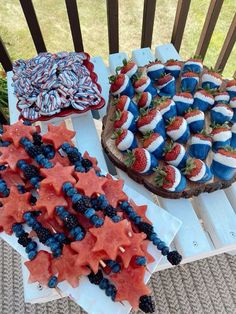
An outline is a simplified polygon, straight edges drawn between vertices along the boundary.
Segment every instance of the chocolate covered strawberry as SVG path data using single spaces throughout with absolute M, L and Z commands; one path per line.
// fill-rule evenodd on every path
M 232 120 L 234 113 L 233 111 L 228 104 L 220 103 L 216 105 L 210 110 L 211 121 L 216 124 L 223 124 Z
M 229 146 L 231 141 L 232 135 L 232 133 L 228 125 L 226 124 L 222 125 L 218 125 L 212 125 L 212 129 L 213 128 L 211 133 L 213 141 L 213 145 L 212 147 L 213 151 L 217 151 L 220 148 L 227 146 Z
M 221 85 L 223 80 L 221 75 L 213 70 L 212 69 L 208 69 L 210 70 L 205 71 L 202 76 L 202 88 L 214 89 L 218 89 Z
M 190 136 L 190 133 L 189 128 L 187 122 L 184 118 L 180 116 L 176 116 L 175 118 L 169 120 L 169 122 L 166 128 L 166 131 L 168 135 L 172 140 L 177 142 L 180 143 L 186 143 L 188 140 Z
M 182 67 L 182 65 L 180 61 L 172 59 L 168 60 L 165 64 L 165 70 L 167 74 L 171 74 L 173 77 L 178 78 Z
M 156 61 L 150 62 L 149 63 L 146 67 L 147 69 L 147 75 L 149 76 L 151 80 L 156 80 L 160 78 L 165 72 L 165 67 L 163 63 L 161 61 L 157 60 Z
M 185 112 L 189 110 L 189 109 L 193 103 L 193 97 L 191 93 L 185 92 L 179 92 L 181 93 L 176 93 L 176 95 L 174 95 L 173 99 L 176 105 L 177 110 L 177 114 L 180 116 L 182 116 Z
M 198 91 L 194 94 L 194 102 L 192 106 L 194 108 L 200 109 L 201 111 L 205 111 L 209 109 L 209 108 L 213 106 L 214 102 L 214 98 L 212 94 L 211 94 L 207 91 L 203 89 Z
M 157 86 L 160 91 L 160 93 L 159 91 L 160 96 L 168 96 L 172 97 L 175 95 L 176 91 L 176 84 L 174 76 L 168 74 L 164 76 L 157 80 Z
M 234 80 L 229 80 L 226 85 L 226 90 L 228 93 L 230 97 L 231 100 L 232 98 L 236 97 L 236 79 L 232 79 Z
M 156 98 L 153 102 L 154 107 L 156 107 L 161 113 L 164 120 L 165 121 L 166 121 L 176 116 L 177 114 L 176 106 L 174 101 L 171 99 L 167 97 L 162 97 L 160 98 Z
M 114 99 L 112 105 L 116 106 L 116 109 L 121 111 L 121 112 L 125 110 L 128 111 L 129 111 L 136 117 L 138 117 L 139 113 L 138 107 L 137 106 L 128 96 L 124 95 L 123 95 L 118 98 L 119 99 Z
M 229 146 L 230 147 L 225 147 L 220 149 L 214 154 L 212 162 L 211 169 L 214 175 L 223 180 L 231 180 L 234 176 L 236 173 L 236 150 Z
M 231 147 L 236 148 L 236 123 L 234 123 L 231 128 L 232 136 L 230 144 Z
M 232 122 L 236 122 L 236 97 L 233 97 L 230 101 L 230 107 L 232 108 L 233 112 Z
M 133 61 L 132 60 L 128 61 L 126 60 L 128 59 L 124 59 L 123 62 L 123 66 L 121 67 L 119 67 L 116 69 L 121 71 L 119 72 L 128 76 L 130 78 L 137 72 L 138 68 L 137 64 Z
M 144 92 L 140 94 L 139 94 L 136 101 L 137 101 L 137 105 L 139 109 L 142 108 L 149 108 L 151 104 L 152 100 L 152 94 L 151 94 L 148 92 Z
M 193 93 L 195 90 L 199 82 L 199 77 L 197 73 L 191 72 L 184 72 L 181 77 L 181 91 L 186 92 L 188 92 Z
M 141 76 L 140 78 L 136 78 L 138 79 L 134 82 L 134 86 L 135 90 L 137 93 L 148 92 L 154 97 L 157 95 L 157 90 L 152 84 L 151 79 L 147 76 Z
M 187 161 L 186 166 L 183 170 L 183 172 L 187 178 L 191 181 L 199 183 L 203 183 L 208 181 L 212 179 L 212 174 L 210 169 L 201 159 L 189 158 Z
M 152 131 L 147 133 L 143 136 L 143 148 L 144 148 L 154 155 L 157 159 L 159 159 L 161 158 L 163 154 L 164 145 L 164 140 L 161 134 L 157 133 L 153 133 Z
M 116 110 L 115 115 L 113 120 L 114 122 L 114 128 L 117 129 L 121 128 L 131 130 L 129 131 L 136 132 L 136 123 L 134 115 L 130 112 L 125 110 L 126 111 L 121 112 L 120 110 Z
M 155 177 L 155 182 L 158 187 L 173 192 L 182 192 L 186 187 L 186 179 L 181 173 L 179 169 L 171 165 L 165 165 L 163 168 L 159 167 L 155 169 L 156 176 Z
M 134 89 L 128 76 L 124 74 L 119 74 L 117 75 L 111 76 L 109 79 L 109 81 L 111 85 L 110 90 L 111 92 L 114 96 L 125 95 L 129 96 L 131 99 L 134 95 Z
M 203 131 L 201 133 L 195 134 L 192 136 L 189 147 L 188 151 L 190 156 L 203 160 L 205 160 L 207 157 L 210 150 L 212 146 L 212 139 L 210 135 Z
M 202 58 L 197 56 L 192 58 L 191 58 L 187 60 L 184 64 L 183 69 L 184 72 L 188 71 L 200 74 L 201 73 L 203 69 L 203 65 Z
M 132 149 L 137 147 L 137 143 L 136 139 L 134 135 L 130 130 L 126 129 L 121 129 L 121 128 L 115 130 L 112 136 L 112 139 L 115 139 L 115 144 L 118 149 L 123 152 L 128 150 L 132 150 Z
M 139 131 L 143 134 L 152 131 L 156 133 L 160 133 L 163 137 L 165 140 L 166 136 L 164 122 L 161 114 L 160 111 L 154 108 L 154 109 L 146 109 L 141 110 L 141 114 L 138 120 L 137 121 L 137 127 Z
M 186 113 L 185 113 L 184 117 L 186 120 L 188 124 L 189 128 L 192 133 L 197 133 L 202 131 L 205 125 L 205 117 L 204 112 L 198 109 L 188 109 L 190 110 Z
M 188 157 L 186 153 L 185 149 L 183 145 L 178 143 L 177 143 L 172 142 L 168 143 L 164 149 L 164 151 L 163 160 L 169 164 L 170 164 L 180 169 L 184 168 L 186 166 L 186 162 Z
M 228 104 L 230 100 L 230 96 L 229 96 L 228 92 L 224 91 L 226 92 L 219 92 L 215 93 L 215 97 L 214 97 L 216 105 L 218 103 L 224 103 Z
M 153 169 L 157 167 L 158 165 L 157 159 L 153 155 L 149 153 L 149 151 L 143 148 L 136 148 L 131 151 L 128 151 L 127 155 L 127 159 L 125 161 L 126 165 L 136 172 L 140 173 L 141 174 L 149 174 L 153 172 Z

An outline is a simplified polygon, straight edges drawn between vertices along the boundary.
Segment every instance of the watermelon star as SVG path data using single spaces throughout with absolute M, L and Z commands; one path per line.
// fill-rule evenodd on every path
M 44 186 L 40 188 L 39 193 L 39 197 L 36 204 L 35 208 L 39 210 L 44 209 L 46 209 L 47 213 L 50 218 L 52 218 L 54 213 L 55 207 L 60 206 L 64 206 L 66 207 L 68 205 L 67 202 L 63 196 L 58 196 L 52 186 L 49 186 L 47 187 Z
M 59 154 L 61 153 L 56 152 L 54 158 L 50 160 L 53 164 L 59 163 L 63 165 L 64 166 L 70 166 L 71 164 L 68 158 L 66 157 L 68 156 L 64 157 Z
M 6 170 L 1 171 L 1 175 L 2 179 L 6 182 L 7 186 L 10 187 L 14 185 L 16 186 L 19 185 L 23 185 L 24 187 L 25 183 L 24 182 L 18 173 L 14 171 L 9 168 L 5 169 Z
M 71 243 L 71 248 L 78 253 L 77 255 L 77 259 L 76 264 L 75 262 L 76 267 L 86 266 L 86 265 L 90 266 L 90 267 L 94 273 L 98 273 L 99 263 L 102 260 L 110 259 L 104 251 L 97 252 L 93 252 L 94 244 L 95 246 L 96 238 L 89 232 L 87 232 L 84 239 L 81 241 L 76 241 Z
M 23 148 L 19 147 L 18 148 L 12 144 L 11 144 L 7 147 L 0 147 L 0 154 L 1 152 L 0 160 L 0 164 L 2 165 L 7 163 L 12 170 L 16 170 L 17 166 L 16 165 L 19 159 L 20 160 L 24 160 L 29 161 L 30 159 L 29 155 L 26 152 Z
M 130 200 L 130 204 L 133 208 L 136 213 L 141 217 L 143 221 L 152 225 L 152 222 L 147 218 L 146 213 L 147 209 L 147 205 L 142 205 L 140 206 L 136 204 L 133 200 Z
M 119 202 L 128 200 L 128 198 L 126 194 L 124 193 L 122 189 L 123 189 L 124 181 L 120 179 L 121 180 L 109 180 L 105 185 L 104 183 L 103 189 L 105 193 L 107 199 L 110 204 L 111 205 L 115 208 L 117 207 Z
M 104 194 L 103 188 L 102 188 L 107 181 L 107 178 L 97 176 L 94 169 L 90 169 L 87 173 L 80 173 L 76 172 L 75 175 L 78 181 L 75 187 L 79 190 L 83 192 L 85 195 L 90 197 L 94 194 Z
M 150 241 L 148 240 L 146 240 L 141 243 L 141 247 L 144 253 L 143 255 L 147 258 L 147 263 L 150 264 L 148 263 L 152 263 L 156 260 L 155 259 L 148 251 L 148 247 L 150 243 Z
M 117 289 L 117 292 L 115 301 L 122 301 L 126 300 L 130 303 L 134 310 L 138 310 L 139 306 L 139 299 L 141 296 L 150 294 L 150 289 L 145 285 L 144 281 L 145 271 L 145 267 L 141 267 L 133 268 L 130 265 L 128 268 L 124 268 L 121 272 L 114 274 L 110 275 L 112 281 L 115 285 Z
M 58 272 L 58 282 L 63 282 L 61 281 L 67 280 L 72 287 L 75 288 L 78 286 L 79 282 L 79 276 L 84 275 L 88 275 L 90 272 L 89 268 L 85 266 L 78 266 L 78 264 L 75 268 L 75 263 L 78 257 L 70 247 L 64 245 L 62 255 L 56 259 L 54 259 L 52 263 L 53 269 L 57 274 Z
M 70 145 L 74 146 L 73 142 L 70 140 L 75 136 L 76 132 L 68 130 L 66 127 L 66 126 L 65 122 L 62 122 L 59 126 L 55 126 L 51 124 L 48 125 L 48 132 L 42 137 L 44 141 L 45 141 L 52 144 L 56 150 L 59 149 L 64 142 L 68 142 Z
M 15 222 L 15 219 L 12 217 L 6 214 L 4 210 L 1 209 L 0 214 L 0 231 L 1 233 L 3 229 L 6 233 L 11 235 L 13 233 L 12 230 L 12 226 Z
M 121 247 L 130 245 L 131 243 L 130 239 L 127 232 L 127 227 L 130 223 L 125 219 L 117 223 L 114 223 L 110 218 L 106 217 L 104 221 L 104 224 L 99 228 L 90 228 L 90 232 L 96 237 L 96 241 L 95 245 L 92 250 L 94 252 L 102 251 L 103 250 L 106 252 L 110 259 L 115 260 L 118 254 L 119 248 Z
M 48 281 L 52 275 L 51 266 L 51 264 L 52 258 L 50 253 L 46 251 L 42 250 L 40 250 L 36 256 L 32 261 L 29 261 L 25 262 L 25 265 L 28 269 L 30 273 L 29 282 L 29 283 L 38 282 L 43 285 L 47 285 Z
M 74 170 L 74 166 L 70 166 L 64 167 L 61 164 L 57 163 L 54 167 L 49 169 L 43 168 L 40 170 L 41 174 L 46 178 L 42 180 L 41 185 L 42 186 L 52 186 L 54 189 L 57 195 L 60 195 L 62 188 L 63 184 L 66 182 L 70 182 L 71 184 L 75 184 L 76 182 L 75 178 L 72 175 L 72 174 Z
M 32 141 L 32 135 L 35 131 L 36 133 L 36 128 L 32 126 L 27 126 L 23 124 L 19 121 L 11 125 L 4 125 L 3 128 L 4 134 L 3 132 L 2 139 L 4 141 L 12 141 L 15 146 L 18 147 L 20 146 L 20 141 L 22 137 L 25 137 Z
M 92 165 L 95 171 L 100 171 L 101 169 L 97 166 L 98 162 L 96 158 L 90 156 L 88 152 L 86 150 L 83 155 L 83 158 L 86 159 L 90 160 L 92 163 Z

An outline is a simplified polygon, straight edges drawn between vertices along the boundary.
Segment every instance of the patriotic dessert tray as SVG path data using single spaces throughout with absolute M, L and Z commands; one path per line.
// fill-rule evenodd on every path
M 19 121 L 9 126 L 4 126 L 1 132 L 0 163 L 0 236 L 13 246 L 26 260 L 25 265 L 29 271 L 29 283 L 37 282 L 52 289 L 59 289 L 72 297 L 90 313 L 109 313 L 125 314 L 129 312 L 132 306 L 135 310 L 140 309 L 146 313 L 155 313 L 155 307 L 147 281 L 155 270 L 162 254 L 172 265 L 179 265 L 182 257 L 178 252 L 170 249 L 169 245 L 182 223 L 140 195 L 135 196 L 135 203 L 128 195 L 133 191 L 123 185 L 123 180 L 115 180 L 108 174 L 103 173 L 97 164 L 97 160 L 86 152 L 82 155 L 73 144 L 74 132 L 66 128 L 65 121 L 57 126 L 49 124 L 47 133 L 42 135 L 38 126 L 33 126 L 28 122 L 23 124 Z M 145 205 L 141 205 L 143 200 Z
M 17 108 L 20 112 L 20 118 L 27 120 L 36 121 L 38 120 L 43 121 L 48 120 L 55 116 L 66 116 L 72 113 L 82 113 L 91 110 L 103 108 L 105 102 L 100 93 L 101 89 L 97 82 L 97 76 L 93 71 L 94 66 L 90 61 L 90 56 L 86 53 L 66 52 L 54 53 L 56 54 L 46 53 L 40 53 L 37 57 L 27 60 L 18 59 L 13 65 L 13 81 L 14 93 L 17 98 Z
M 107 112 L 103 122 L 102 145 L 112 162 L 128 174 L 134 180 L 144 185 L 147 189 L 156 194 L 168 198 L 188 198 L 203 192 L 210 192 L 230 186 L 236 178 L 236 80 L 223 80 L 220 74 L 204 67 L 200 58 L 192 58 L 185 62 L 170 60 L 163 64 L 157 60 L 139 68 L 133 61 L 123 60 L 123 66 L 116 68 L 116 74 L 110 77 L 110 99 Z

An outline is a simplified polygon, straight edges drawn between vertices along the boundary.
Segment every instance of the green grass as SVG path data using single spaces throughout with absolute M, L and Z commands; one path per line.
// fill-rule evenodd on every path
M 34 56 L 36 52 L 23 14 L 18 0 L 0 0 L 0 33 L 6 45 L 13 60 L 20 58 L 28 58 Z M 64 0 L 33 0 L 38 18 L 48 51 L 74 50 Z M 108 45 L 106 7 L 106 0 L 77 0 L 78 6 L 84 43 L 85 50 L 93 56 L 100 55 L 107 61 L 108 57 Z M 134 49 L 140 47 L 143 6 L 143 0 L 119 0 L 120 42 L 120 51 L 125 51 L 129 53 Z M 187 58 L 194 55 L 201 31 L 203 26 L 210 0 L 192 0 L 180 53 L 183 58 Z M 170 42 L 176 9 L 177 4 L 177 0 L 163 0 L 157 2 L 152 45 L 153 49 L 158 44 Z M 236 1 L 232 0 L 225 0 L 205 59 L 205 65 L 214 66 L 236 9 Z M 233 50 L 223 73 L 225 77 L 232 77 L 235 71 L 236 47 Z

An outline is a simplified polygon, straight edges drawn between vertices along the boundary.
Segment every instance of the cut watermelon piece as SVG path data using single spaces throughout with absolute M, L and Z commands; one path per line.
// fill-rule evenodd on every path
M 110 205 L 111 205 L 115 208 L 117 207 L 119 202 L 122 201 L 126 201 L 128 200 L 128 196 L 123 192 L 123 189 L 124 181 L 120 179 L 121 180 L 109 180 L 105 185 L 104 183 L 103 189 L 105 193 L 107 199 Z
M 22 137 L 25 137 L 31 140 L 33 139 L 32 135 L 35 131 L 36 133 L 36 128 L 32 126 L 27 126 L 22 123 L 22 122 L 19 121 L 11 125 L 4 125 L 3 128 L 4 132 L 2 136 L 2 140 L 5 141 L 12 141 L 15 146 L 18 147 L 20 146 L 20 141 Z
M 148 240 L 146 240 L 141 243 L 141 247 L 147 260 L 147 263 L 152 263 L 156 260 L 155 259 L 148 251 L 148 246 L 150 243 L 150 241 Z
M 66 157 L 61 156 L 60 153 L 56 152 L 56 153 L 53 159 L 49 160 L 54 164 L 59 163 L 64 166 L 70 166 L 71 164 L 68 158 Z
M 7 147 L 0 147 L 0 154 L 1 152 L 0 160 L 0 164 L 3 165 L 8 164 L 9 166 L 12 170 L 16 170 L 17 168 L 17 162 L 20 160 L 30 161 L 31 159 L 24 149 L 20 147 L 17 148 L 17 147 L 12 144 L 11 144 Z
M 76 172 L 75 175 L 78 181 L 75 187 L 80 191 L 82 191 L 85 195 L 90 197 L 95 194 L 104 194 L 103 187 L 106 182 L 107 182 L 107 178 L 97 176 L 94 169 L 90 169 L 87 173 L 80 173 Z
M 12 170 L 8 168 L 6 170 L 2 171 L 1 172 L 1 176 L 2 178 L 6 183 L 9 188 L 12 186 L 22 185 L 24 186 L 25 184 L 23 180 L 19 174 Z
M 6 214 L 4 210 L 1 207 L 0 210 L 0 233 L 3 229 L 7 234 L 11 235 L 13 233 L 12 230 L 12 225 L 16 222 L 14 218 Z
M 92 165 L 95 171 L 101 171 L 101 169 L 97 166 L 98 164 L 98 162 L 96 158 L 90 156 L 88 152 L 86 150 L 84 154 L 83 153 L 83 158 L 90 160 L 92 163 Z
M 130 204 L 133 208 L 136 213 L 141 217 L 143 221 L 152 225 L 152 222 L 147 218 L 146 213 L 147 209 L 147 205 L 142 205 L 140 206 L 136 204 L 133 200 L 130 200 Z
M 40 169 L 41 174 L 46 178 L 42 180 L 41 185 L 42 186 L 48 187 L 49 186 L 53 187 L 57 195 L 59 195 L 62 191 L 62 187 L 65 182 L 69 182 L 73 184 L 77 183 L 75 179 L 72 175 L 72 174 L 74 170 L 74 166 L 70 166 L 64 167 L 61 164 L 57 163 L 56 164 L 53 168 L 48 169 L 42 168 L 44 169 Z
M 59 126 L 55 126 L 51 124 L 48 125 L 48 132 L 44 135 L 43 136 L 43 141 L 53 144 L 53 145 L 56 150 L 60 148 L 62 144 L 66 142 L 73 146 L 74 146 L 73 142 L 70 140 L 75 136 L 76 132 L 68 130 L 66 127 L 66 123 L 64 122 L 62 122 Z

